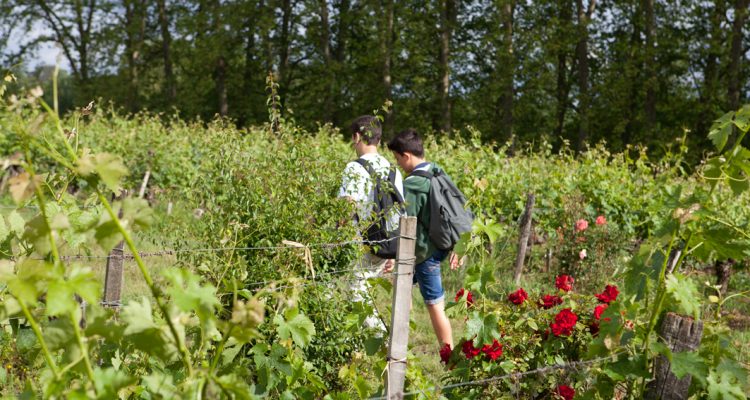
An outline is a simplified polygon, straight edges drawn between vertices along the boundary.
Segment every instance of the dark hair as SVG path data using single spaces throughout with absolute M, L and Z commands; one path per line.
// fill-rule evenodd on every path
M 422 140 L 416 130 L 411 128 L 400 132 L 389 142 L 387 146 L 390 150 L 400 154 L 409 153 L 420 158 L 424 156 L 424 150 Z
M 379 145 L 382 134 L 381 122 L 376 116 L 368 115 L 364 115 L 355 119 L 351 124 L 350 129 L 352 136 L 359 133 L 363 139 L 370 145 Z

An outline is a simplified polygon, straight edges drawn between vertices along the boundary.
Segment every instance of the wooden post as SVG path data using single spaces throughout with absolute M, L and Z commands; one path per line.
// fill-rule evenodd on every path
M 520 282 L 524 261 L 528 244 L 528 240 L 531 232 L 532 214 L 535 201 L 535 195 L 532 193 L 528 193 L 525 206 L 525 210 L 520 223 L 520 234 L 518 248 L 518 252 L 515 265 L 514 277 L 514 281 L 517 286 Z
M 123 282 L 123 269 L 124 259 L 123 255 L 124 243 L 122 240 L 111 250 L 107 259 L 105 279 L 103 299 L 103 305 L 113 307 L 119 307 L 122 292 Z M 127 191 L 123 190 L 119 196 L 113 196 L 113 200 L 120 200 L 127 196 Z M 119 216 L 123 215 L 121 209 Z
M 147 170 L 144 176 L 140 189 L 139 194 L 139 198 L 143 198 L 145 194 L 146 188 L 147 187 L 151 172 L 149 171 L 151 170 Z
M 660 332 L 664 342 L 674 353 L 689 351 L 695 351 L 699 346 L 703 329 L 703 322 L 686 316 L 683 316 L 670 312 L 665 315 Z M 649 383 L 645 399 L 657 399 L 668 400 L 687 399 L 692 376 L 688 374 L 679 380 L 671 371 L 671 366 L 669 360 L 661 354 L 655 359 L 654 370 L 654 380 Z
M 409 318 L 415 259 L 416 229 L 417 223 L 416 217 L 400 217 L 400 236 L 398 246 L 395 271 L 396 275 L 393 288 L 391 331 L 388 351 L 386 393 L 388 399 L 402 399 L 403 395 L 405 380 L 407 351 L 409 331 Z

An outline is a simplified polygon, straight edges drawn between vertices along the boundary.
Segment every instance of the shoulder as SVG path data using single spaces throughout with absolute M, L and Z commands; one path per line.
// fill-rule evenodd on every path
M 352 173 L 360 175 L 366 175 L 367 173 L 365 167 L 360 164 L 356 161 L 350 161 L 346 166 L 344 169 L 344 174 L 352 174 Z

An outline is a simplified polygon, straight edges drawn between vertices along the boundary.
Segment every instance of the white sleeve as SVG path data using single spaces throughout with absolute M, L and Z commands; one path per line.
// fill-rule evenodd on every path
M 403 199 L 404 198 L 404 194 L 403 181 L 402 175 L 399 169 L 396 169 L 395 184 L 396 189 Z
M 368 198 L 368 194 L 366 190 L 367 182 L 369 176 L 362 166 L 354 162 L 350 162 L 344 170 L 342 178 L 342 184 L 340 188 L 338 196 L 341 197 L 350 197 L 359 203 L 365 202 Z

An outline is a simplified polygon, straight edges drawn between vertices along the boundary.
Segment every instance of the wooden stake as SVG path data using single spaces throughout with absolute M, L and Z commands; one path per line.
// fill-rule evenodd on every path
M 123 269 L 124 259 L 123 254 L 124 242 L 121 241 L 111 250 L 107 259 L 104 290 L 103 301 L 104 306 L 119 307 L 121 299 L 123 284 Z M 113 200 L 121 200 L 127 196 L 127 191 L 122 190 L 119 196 L 113 196 Z M 122 216 L 122 209 L 119 215 Z
M 395 272 L 396 276 L 393 289 L 391 332 L 388 353 L 386 392 L 388 399 L 402 399 L 404 390 L 409 329 L 409 318 L 415 259 L 416 229 L 417 223 L 416 217 L 400 217 L 400 236 L 398 245 Z
M 140 189 L 139 194 L 139 198 L 143 198 L 145 194 L 146 188 L 151 174 L 150 170 L 147 170 L 144 176 Z
M 520 282 L 524 261 L 528 245 L 528 241 L 531 231 L 532 214 L 535 201 L 535 195 L 531 193 L 528 193 L 525 206 L 525 210 L 520 223 L 520 234 L 518 248 L 518 252 L 515 265 L 514 277 L 514 281 L 517 286 Z
M 665 317 L 661 327 L 661 336 L 664 342 L 673 353 L 688 351 L 694 351 L 699 347 L 703 329 L 703 323 L 692 318 L 669 312 Z M 655 399 L 668 400 L 687 399 L 692 376 L 688 374 L 679 380 L 671 371 L 671 366 L 669 360 L 661 354 L 655 359 L 654 370 L 655 379 L 649 383 L 645 399 Z

